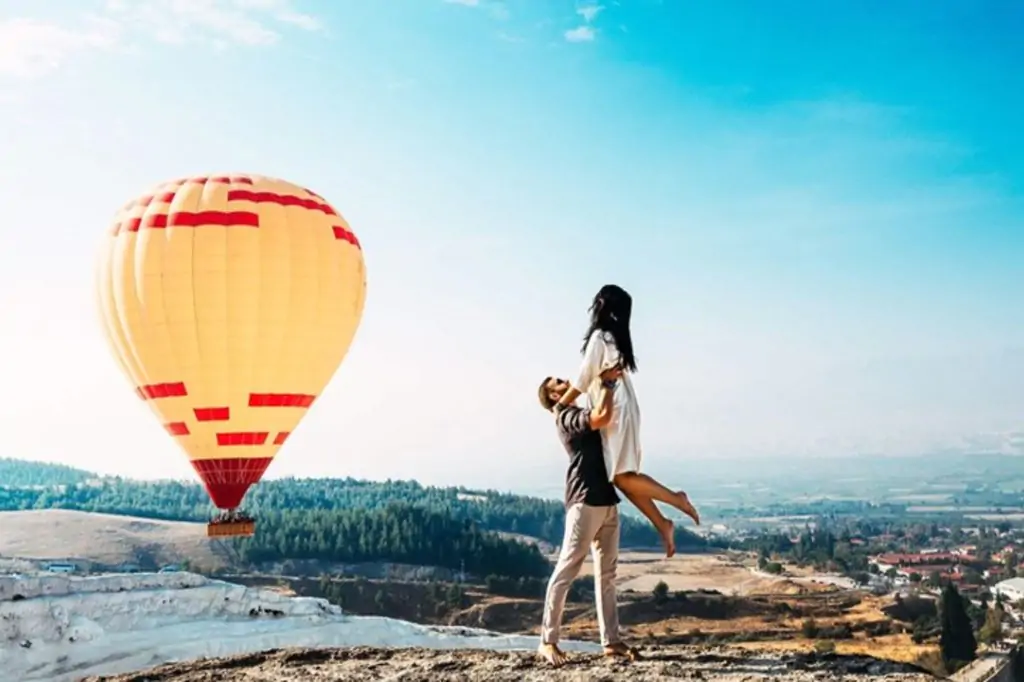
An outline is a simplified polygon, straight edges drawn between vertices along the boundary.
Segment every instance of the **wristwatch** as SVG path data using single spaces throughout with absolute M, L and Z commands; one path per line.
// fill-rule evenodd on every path
M 606 380 L 602 380 L 601 385 L 605 388 L 609 390 L 614 390 L 617 384 L 617 381 L 613 379 L 608 379 Z

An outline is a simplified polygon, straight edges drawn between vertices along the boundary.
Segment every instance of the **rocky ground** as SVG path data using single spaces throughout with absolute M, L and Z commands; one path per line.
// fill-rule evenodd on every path
M 644 650 L 645 660 L 633 663 L 610 662 L 596 656 L 578 655 L 571 664 L 555 672 L 529 653 L 501 653 L 478 651 L 387 650 L 363 648 L 336 650 L 278 650 L 223 659 L 172 664 L 141 673 L 109 677 L 90 677 L 82 682 L 306 682 L 392 680 L 406 682 L 559 682 L 578 681 L 597 682 L 675 680 L 713 680 L 721 682 L 753 682 L 767 679 L 776 682 L 823 682 L 827 680 L 886 682 L 931 682 L 937 678 L 910 666 L 864 657 L 804 654 L 771 654 L 719 647 L 670 647 Z

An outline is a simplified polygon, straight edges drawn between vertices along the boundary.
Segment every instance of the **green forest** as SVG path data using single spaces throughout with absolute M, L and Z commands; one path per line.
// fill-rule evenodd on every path
M 256 537 L 239 541 L 239 555 L 244 562 L 254 564 L 282 559 L 312 559 L 352 563 L 380 561 L 436 566 L 465 571 L 478 577 L 494 574 L 527 578 L 545 577 L 551 572 L 549 563 L 535 546 L 501 538 L 496 534 L 482 531 L 471 521 L 407 504 L 394 504 L 380 510 L 327 510 L 273 511 L 260 515 Z
M 291 558 L 346 562 L 387 561 L 459 568 L 464 561 L 466 571 L 483 576 L 539 577 L 550 568 L 537 548 L 496 535 L 500 532 L 535 537 L 555 545 L 561 544 L 565 512 L 561 502 L 489 491 L 428 487 L 409 481 L 368 482 L 351 479 L 303 479 L 287 478 L 262 482 L 250 490 L 243 507 L 258 518 L 256 537 L 237 543 L 242 560 L 253 563 Z M 125 515 L 167 520 L 206 521 L 216 512 L 200 485 L 169 481 L 150 482 L 96 475 L 66 467 L 13 460 L 0 460 L 0 510 L 64 509 Z M 622 546 L 635 548 L 660 546 L 657 535 L 647 523 L 623 514 Z M 677 533 L 677 544 L 681 550 L 704 547 L 704 539 L 681 529 Z

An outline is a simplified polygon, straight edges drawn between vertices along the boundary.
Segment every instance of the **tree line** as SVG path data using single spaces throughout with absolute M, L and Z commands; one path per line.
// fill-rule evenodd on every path
M 370 482 L 351 479 L 314 478 L 306 479 L 287 478 L 262 482 L 250 489 L 243 507 L 259 518 L 270 512 L 299 511 L 380 510 L 394 504 L 407 504 L 472 522 L 484 530 L 527 535 L 557 545 L 561 544 L 565 513 L 561 502 L 492 491 L 477 492 L 461 488 L 427 487 L 413 481 Z M 199 485 L 173 481 L 141 481 L 111 477 L 92 477 L 77 481 L 60 471 L 54 477 L 60 480 L 47 487 L 27 487 L 12 484 L 0 468 L 0 511 L 54 508 L 135 516 L 165 520 L 206 521 L 215 513 L 206 493 Z M 628 515 L 622 515 L 621 546 L 636 548 L 660 547 L 658 535 L 647 522 Z M 677 545 L 680 549 L 705 547 L 707 541 L 683 529 L 677 529 Z M 30 473 L 36 463 L 26 463 L 17 481 L 33 480 L 35 486 L 43 486 L 47 475 Z
M 547 576 L 551 566 L 535 545 L 512 541 L 482 530 L 474 522 L 407 504 L 392 504 L 382 509 L 368 510 L 293 510 L 266 512 L 258 519 L 256 536 L 240 540 L 237 553 L 245 563 L 255 564 L 283 559 L 305 559 L 344 563 L 357 563 L 382 561 L 443 567 L 482 576 L 493 574 L 529 578 Z
M 0 486 L 15 487 L 52 486 L 74 484 L 83 482 L 96 476 L 89 472 L 65 465 L 39 462 L 31 462 L 7 458 L 0 458 Z
M 504 537 L 500 533 L 530 536 L 555 545 L 561 544 L 565 510 L 560 502 L 491 491 L 477 492 L 459 488 L 426 487 L 411 481 L 368 482 L 351 479 L 285 479 L 265 481 L 250 489 L 244 508 L 258 518 L 256 536 L 236 541 L 238 561 L 250 565 L 289 559 L 310 559 L 336 563 L 391 562 L 461 569 L 475 576 L 528 581 L 531 594 L 551 569 L 538 547 Z M 68 467 L 4 460 L 0 466 L 0 510 L 63 509 L 134 516 L 163 520 L 205 522 L 216 512 L 200 485 L 171 481 L 143 481 L 95 475 Z M 623 546 L 649 547 L 658 545 L 658 537 L 648 524 L 624 515 L 622 523 Z M 681 529 L 676 536 L 679 547 L 701 547 L 705 541 Z

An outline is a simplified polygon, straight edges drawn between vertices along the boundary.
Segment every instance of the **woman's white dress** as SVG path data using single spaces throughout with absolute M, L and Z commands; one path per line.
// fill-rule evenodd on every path
M 619 473 L 639 472 L 642 451 L 639 437 L 640 423 L 640 413 L 638 403 L 628 372 L 624 372 L 615 389 L 613 414 L 610 423 L 601 429 L 605 463 L 611 481 Z M 577 379 L 573 384 L 578 390 L 587 395 L 589 406 L 593 408 L 598 404 L 601 390 L 600 374 L 604 370 L 619 363 L 620 355 L 613 338 L 609 333 L 597 330 L 589 337 Z

